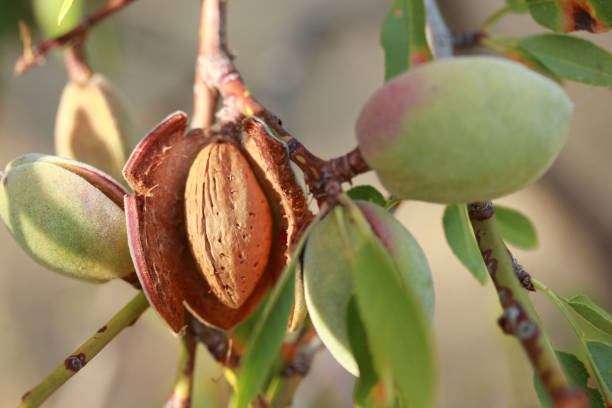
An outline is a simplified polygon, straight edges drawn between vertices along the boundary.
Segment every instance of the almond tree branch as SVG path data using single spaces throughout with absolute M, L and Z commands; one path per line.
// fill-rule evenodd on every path
M 60 36 L 44 40 L 40 42 L 31 50 L 27 47 L 23 54 L 16 62 L 14 69 L 15 75 L 21 75 L 34 66 L 39 64 L 45 60 L 48 52 L 54 49 L 62 47 L 85 35 L 91 27 L 98 23 L 105 18 L 135 1 L 136 0 L 109 0 L 108 3 L 84 19 L 82 23 L 68 32 Z
M 29 408 L 38 407 L 52 394 L 62 385 L 88 363 L 94 357 L 120 332 L 127 327 L 133 325 L 136 321 L 148 307 L 149 304 L 143 292 L 140 292 L 110 320 L 103 326 L 89 339 L 84 343 L 62 362 L 51 374 L 35 387 L 23 395 L 19 408 Z
M 176 377 L 173 389 L 163 408 L 189 408 L 191 405 L 193 385 L 193 379 L 196 351 L 197 344 L 193 336 L 188 333 L 180 339 L 178 364 Z
M 221 331 L 205 325 L 197 319 L 191 316 L 189 320 L 188 327 L 190 331 L 188 334 L 192 336 L 197 341 L 206 346 L 214 359 L 223 366 L 232 367 L 237 367 L 240 362 L 240 356 L 233 346 L 231 340 Z
M 516 275 L 512 257 L 506 247 L 497 227 L 493 204 L 489 201 L 468 204 L 469 216 L 481 254 L 497 291 L 503 311 L 499 323 L 503 331 L 507 334 L 514 335 L 523 347 L 537 374 L 538 374 L 557 407 L 570 408 L 587 408 L 588 400 L 583 392 L 572 387 L 558 361 L 554 349 L 540 323 L 536 312 L 528 296 L 528 291 L 523 287 Z
M 307 148 L 294 138 L 282 127 L 282 123 L 275 115 L 260 104 L 253 96 L 233 63 L 233 58 L 227 50 L 225 26 L 225 8 L 226 0 L 204 0 L 203 7 L 210 12 L 211 18 L 206 20 L 208 34 L 217 32 L 217 39 L 207 38 L 207 51 L 199 56 L 197 64 L 196 73 L 209 88 L 217 90 L 222 97 L 226 111 L 222 114 L 229 115 L 257 116 L 262 119 L 287 145 L 290 157 L 303 172 L 307 183 L 312 193 L 316 196 L 320 203 L 336 195 L 336 190 L 341 191 L 340 184 L 359 174 L 369 170 L 358 150 L 354 150 L 346 156 L 326 161 L 312 154 Z
M 222 3 L 217 6 L 215 2 L 207 1 L 203 1 L 201 7 L 199 34 L 199 42 L 198 61 L 203 58 L 206 59 L 214 59 L 217 52 L 221 49 L 225 49 L 225 45 L 220 42 L 225 40 L 219 33 L 225 23 L 222 19 L 225 15 L 224 9 L 226 3 Z M 201 75 L 198 74 L 198 65 L 196 62 L 196 72 L 194 84 L 194 108 L 192 120 L 192 128 L 202 128 L 210 126 L 214 121 L 214 115 L 218 97 L 218 93 L 216 89 L 208 86 Z

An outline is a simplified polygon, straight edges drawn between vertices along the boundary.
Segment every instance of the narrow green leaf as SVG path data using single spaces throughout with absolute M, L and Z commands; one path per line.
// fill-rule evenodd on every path
M 242 366 L 238 377 L 237 390 L 233 403 L 234 408 L 246 408 L 257 395 L 277 357 L 283 341 L 293 301 L 293 281 L 295 269 L 295 264 L 292 268 L 287 268 L 283 273 L 266 304 L 262 317 L 257 324 L 247 345 L 241 362 Z
M 465 205 L 450 205 L 446 207 L 443 217 L 443 226 L 447 242 L 455 255 L 480 283 L 484 285 L 487 281 L 488 273 L 472 231 L 467 213 L 467 209 Z
M 576 386 L 585 390 L 590 401 L 589 408 L 605 408 L 603 399 L 598 390 L 587 387 L 589 375 L 584 364 L 573 354 L 560 351 L 555 352 L 561 364 L 571 383 Z M 534 373 L 534 387 L 542 408 L 554 408 L 554 405 L 539 376 Z
M 357 303 L 354 294 L 349 301 L 347 308 L 347 327 L 349 340 L 352 352 L 358 365 L 360 374 L 355 383 L 353 398 L 356 406 L 367 406 L 367 399 L 371 391 L 378 381 L 378 376 L 375 371 L 371 353 L 367 341 L 366 332 L 360 317 Z
M 533 249 L 538 246 L 538 242 L 535 228 L 529 219 L 518 211 L 506 207 L 495 205 L 495 213 L 499 229 L 503 239 L 512 245 L 522 249 Z
M 385 55 L 385 80 L 387 81 L 413 66 L 430 60 L 432 55 L 427 43 L 425 31 L 426 18 L 423 0 L 394 0 L 390 10 L 387 14 L 383 26 L 381 36 L 381 42 Z
M 280 350 L 287 329 L 288 321 L 293 304 L 294 292 L 294 275 L 300 254 L 314 225 L 320 220 L 323 213 L 319 213 L 303 233 L 292 254 L 290 262 L 285 268 L 275 286 L 269 295 L 261 316 L 257 321 L 248 341 L 241 363 L 241 368 L 237 383 L 237 390 L 232 402 L 232 408 L 246 408 L 251 401 L 255 398 L 268 377 L 269 373 L 275 362 Z
M 521 40 L 518 44 L 529 51 L 557 76 L 580 82 L 598 86 L 612 87 L 612 54 L 589 41 L 583 39 L 561 34 L 542 34 L 528 37 Z
M 612 6 L 609 0 L 586 0 L 569 2 L 566 0 L 527 0 L 530 12 L 535 21 L 541 25 L 558 32 L 570 32 L 579 30 L 583 30 L 595 33 L 603 33 L 609 30 L 612 26 Z
M 388 203 L 383 194 L 378 191 L 375 187 L 368 185 L 359 185 L 361 186 L 356 186 L 348 190 L 346 193 L 352 200 L 358 200 L 367 201 L 373 203 L 382 207 L 387 207 Z
M 587 351 L 590 355 L 593 363 L 593 370 L 599 386 L 605 395 L 607 400 L 612 402 L 612 345 L 606 343 L 586 340 L 586 345 Z
M 596 304 L 586 295 L 578 295 L 568 299 L 562 298 L 564 302 L 570 306 L 573 310 L 594 327 L 609 335 L 612 335 L 612 315 Z
M 60 25 L 62 21 L 72 6 L 74 1 L 75 0 L 63 0 L 63 2 L 61 6 L 57 22 L 57 25 Z
M 357 249 L 346 241 L 346 247 L 351 253 L 352 269 L 359 312 L 364 325 L 377 372 L 384 378 L 390 374 L 397 388 L 398 397 L 408 406 L 424 408 L 433 407 L 435 398 L 435 366 L 433 348 L 429 325 L 419 298 L 411 289 L 403 284 L 389 254 L 372 232 L 366 220 L 356 206 L 349 207 L 350 218 L 345 222 L 355 222 L 362 234 L 363 244 Z M 346 232 L 345 225 L 338 226 Z

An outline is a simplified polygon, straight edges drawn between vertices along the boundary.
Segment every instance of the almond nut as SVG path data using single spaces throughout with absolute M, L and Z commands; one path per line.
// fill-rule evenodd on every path
M 212 143 L 202 149 L 191 166 L 187 180 L 185 193 L 186 227 L 193 254 L 200 269 L 214 293 L 222 303 L 232 308 L 239 308 L 252 292 L 266 267 L 271 245 L 273 223 L 267 199 L 247 161 L 237 146 L 230 143 Z

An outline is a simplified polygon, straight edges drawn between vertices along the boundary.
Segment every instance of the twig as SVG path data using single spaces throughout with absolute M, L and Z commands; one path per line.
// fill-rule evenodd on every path
M 199 33 L 199 48 L 197 62 L 201 59 L 214 59 L 216 51 L 225 47 L 221 44 L 222 38 L 219 34 L 219 29 L 226 23 L 221 20 L 226 14 L 219 9 L 225 7 L 225 4 L 220 4 L 218 9 L 213 2 L 204 0 L 201 6 L 200 24 Z M 198 72 L 198 63 L 196 63 L 196 72 L 194 84 L 194 108 L 192 120 L 192 128 L 203 128 L 212 125 L 218 97 L 218 93 L 216 89 L 209 87 L 202 77 Z
M 21 408 L 31 408 L 40 406 L 47 398 L 99 353 L 115 336 L 125 328 L 134 324 L 144 311 L 148 308 L 149 304 L 144 294 L 140 292 L 110 320 L 103 326 L 89 339 L 69 356 L 46 378 L 42 382 L 32 389 L 25 393 L 19 406 Z
M 205 325 L 195 318 L 191 316 L 188 326 L 194 339 L 207 347 L 213 358 L 223 366 L 234 367 L 238 367 L 240 360 L 240 356 L 236 350 L 232 347 L 231 340 L 221 331 Z
M 215 17 L 206 20 L 208 34 L 216 32 L 219 40 L 207 39 L 208 48 L 206 54 L 198 56 L 197 73 L 210 88 L 217 89 L 222 97 L 226 110 L 222 113 L 230 116 L 234 115 L 256 116 L 262 119 L 287 145 L 290 157 L 303 172 L 305 180 L 312 192 L 320 202 L 337 194 L 334 190 L 339 189 L 340 182 L 349 181 L 351 177 L 369 170 L 362 158 L 360 153 L 356 148 L 345 157 L 341 157 L 327 161 L 317 157 L 284 129 L 280 120 L 257 101 L 246 86 L 240 74 L 233 63 L 233 58 L 227 50 L 226 44 L 225 19 L 225 0 L 204 0 L 204 7 L 210 11 L 210 15 Z M 336 175 L 345 175 L 345 179 Z M 329 191 L 324 190 L 329 187 Z
M 493 205 L 490 201 L 468 204 L 469 217 L 484 261 L 497 291 L 504 313 L 498 322 L 505 333 L 514 335 L 521 343 L 534 368 L 557 407 L 587 408 L 588 400 L 583 392 L 572 387 L 560 366 L 553 348 L 545 332 L 541 329 L 537 314 L 528 296 L 528 292 L 522 287 L 516 275 L 511 254 L 507 250 L 497 226 Z
M 181 338 L 179 352 L 178 364 L 176 377 L 173 389 L 165 404 L 164 408 L 189 408 L 191 405 L 193 385 L 193 379 L 196 350 L 196 343 L 194 337 L 189 332 Z
M 92 72 L 86 60 L 84 47 L 84 43 L 86 36 L 82 35 L 76 39 L 73 46 L 68 49 L 65 55 L 65 64 L 68 74 L 69 79 L 73 82 L 84 83 L 91 78 Z
M 285 408 L 291 406 L 295 394 L 299 386 L 308 373 L 315 355 L 325 346 L 316 335 L 307 343 L 301 344 L 298 352 L 292 360 L 291 364 L 284 368 L 283 372 L 279 378 L 270 401 L 271 408 Z
M 40 42 L 32 49 L 26 48 L 23 55 L 17 60 L 14 69 L 15 75 L 21 75 L 34 66 L 39 64 L 45 60 L 48 52 L 54 49 L 63 47 L 86 34 L 90 28 L 108 16 L 128 5 L 136 0 L 109 0 L 108 3 L 84 19 L 82 23 L 68 32 L 60 36 L 44 40 Z

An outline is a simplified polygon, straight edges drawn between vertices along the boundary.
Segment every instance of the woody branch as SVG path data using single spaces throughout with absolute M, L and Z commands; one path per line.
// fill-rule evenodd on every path
M 249 116 L 256 116 L 264 120 L 269 127 L 287 144 L 291 160 L 301 169 L 304 174 L 306 183 L 320 203 L 335 198 L 336 194 L 341 191 L 340 184 L 350 180 L 355 176 L 370 170 L 357 148 L 346 155 L 326 161 L 313 154 L 302 144 L 282 127 L 282 123 L 277 117 L 258 102 L 251 93 L 240 74 L 233 63 L 233 58 L 227 50 L 226 39 L 225 6 L 227 0 L 204 0 L 202 5 L 204 30 L 206 36 L 205 45 L 205 52 L 200 53 L 197 63 L 196 75 L 197 79 L 196 84 L 200 81 L 204 82 L 211 89 L 216 89 L 222 97 L 226 111 L 222 114 Z
M 29 46 L 29 33 L 22 33 L 24 44 L 24 53 L 16 62 L 14 69 L 15 75 L 21 75 L 34 66 L 39 64 L 45 60 L 48 52 L 54 49 L 61 48 L 81 39 L 86 35 L 90 28 L 112 14 L 134 2 L 136 0 L 109 0 L 106 4 L 84 19 L 82 23 L 77 26 L 73 29 L 62 35 L 54 38 L 45 39 L 32 48 Z

